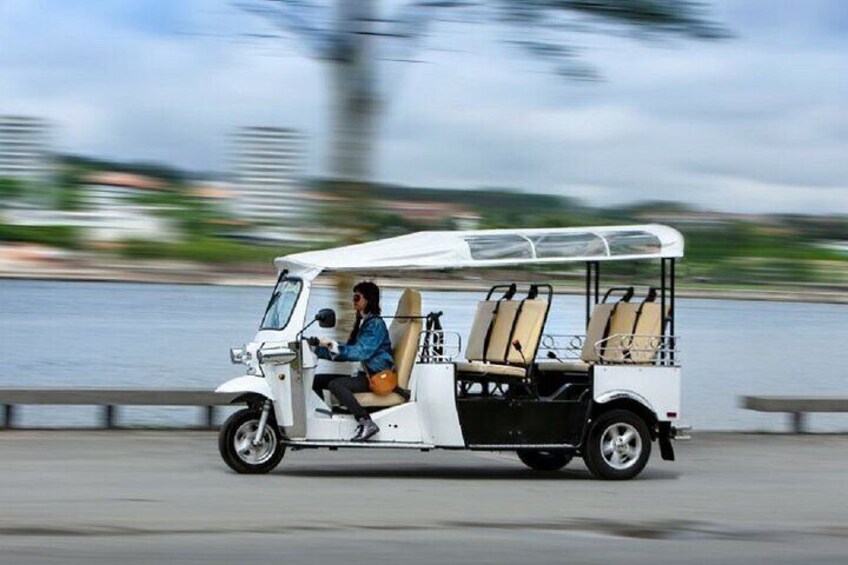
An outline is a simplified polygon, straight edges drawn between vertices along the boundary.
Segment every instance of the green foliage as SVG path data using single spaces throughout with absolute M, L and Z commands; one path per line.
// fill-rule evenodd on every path
M 2 177 L 4 178 L 0 178 L 0 203 L 4 204 L 10 200 L 17 199 L 24 195 L 24 183 L 15 179 Z
M 157 163 L 121 162 L 70 155 L 60 157 L 60 166 L 68 167 L 81 172 L 93 172 L 97 171 L 122 172 L 137 174 L 164 180 L 168 183 L 178 183 L 185 182 L 189 176 L 184 172 L 169 166 Z
M 167 243 L 142 240 L 129 240 L 122 243 L 121 254 L 129 258 L 142 259 L 166 259 L 185 260 L 206 263 L 224 264 L 245 263 L 270 263 L 277 256 L 286 252 L 278 248 L 247 245 L 218 239 L 204 238 L 199 238 L 183 242 Z
M 80 246 L 81 239 L 76 228 L 69 226 L 23 226 L 0 224 L 0 241 L 34 243 L 63 248 L 76 248 Z

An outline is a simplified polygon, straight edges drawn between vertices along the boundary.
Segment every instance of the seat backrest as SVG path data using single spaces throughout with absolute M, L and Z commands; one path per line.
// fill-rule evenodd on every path
M 513 329 L 518 313 L 518 309 L 521 301 L 509 300 L 501 300 L 497 309 L 489 336 L 488 343 L 486 348 L 485 361 L 498 364 L 506 364 L 509 352 Z
M 602 361 L 615 363 L 625 361 L 627 354 L 627 347 L 630 341 L 630 337 L 633 333 L 637 318 L 639 306 L 628 302 L 620 301 L 616 305 L 611 316 L 609 324 L 608 337 L 601 352 Z
M 472 327 L 468 336 L 466 350 L 466 359 L 470 361 L 480 361 L 484 360 L 486 351 L 485 352 L 486 337 L 493 322 L 495 310 L 497 306 L 497 301 L 487 300 L 478 303 Z
M 607 329 L 610 317 L 616 305 L 615 303 L 599 303 L 594 308 L 587 329 L 586 334 L 581 353 L 581 360 L 587 363 L 595 363 L 600 361 L 600 357 L 594 345 L 605 338 L 607 334 Z
M 664 329 L 664 321 L 668 316 L 670 309 L 667 305 L 664 317 L 661 310 L 661 304 L 653 302 L 646 302 L 641 305 L 640 312 L 633 331 L 634 335 L 630 348 L 630 360 L 635 363 L 653 363 L 660 348 Z
M 550 303 L 546 300 L 534 299 L 526 299 L 519 302 L 517 317 L 512 334 L 506 362 L 513 364 L 527 366 L 534 362 L 543 330 Z M 516 339 L 521 345 L 521 352 L 512 344 Z
M 422 329 L 421 308 L 421 296 L 419 292 L 411 289 L 405 289 L 400 297 L 395 315 L 389 328 L 389 335 L 392 346 L 399 387 L 407 389 L 412 369 L 418 353 L 420 337 Z

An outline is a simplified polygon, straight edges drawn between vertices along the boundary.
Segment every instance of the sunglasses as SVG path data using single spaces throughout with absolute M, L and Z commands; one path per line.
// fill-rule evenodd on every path
M 353 294 L 352 299 L 354 303 L 359 302 L 364 297 L 360 294 Z

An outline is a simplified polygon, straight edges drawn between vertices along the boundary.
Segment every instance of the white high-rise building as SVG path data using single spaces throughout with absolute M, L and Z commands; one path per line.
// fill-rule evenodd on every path
M 309 205 L 304 196 L 303 166 L 305 155 L 305 140 L 303 135 L 292 129 L 269 127 L 243 127 L 234 134 L 233 178 L 234 206 L 238 214 L 245 219 L 254 222 L 268 224 L 284 229 L 289 229 L 304 225 L 309 215 Z
M 37 183 L 47 181 L 52 171 L 49 147 L 49 135 L 50 127 L 47 121 L 37 118 L 22 116 L 0 116 L 0 177 L 12 178 L 17 180 Z

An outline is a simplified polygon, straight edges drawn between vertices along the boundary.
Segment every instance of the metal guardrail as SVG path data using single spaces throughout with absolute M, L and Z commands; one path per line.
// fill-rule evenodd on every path
M 848 412 L 848 397 L 824 397 L 802 396 L 795 397 L 785 396 L 742 396 L 740 400 L 740 406 L 745 409 L 762 412 L 780 412 L 789 413 L 792 428 L 795 433 L 804 433 L 806 413 L 823 413 Z
M 6 408 L 3 421 L 5 429 L 14 429 L 16 407 L 20 405 L 79 405 L 102 406 L 102 427 L 113 429 L 117 427 L 117 406 L 195 406 L 203 408 L 202 426 L 211 429 L 215 427 L 215 407 L 229 405 L 237 395 L 211 392 L 207 390 L 167 389 L 154 390 L 150 389 L 51 389 L 0 389 L 0 403 Z

